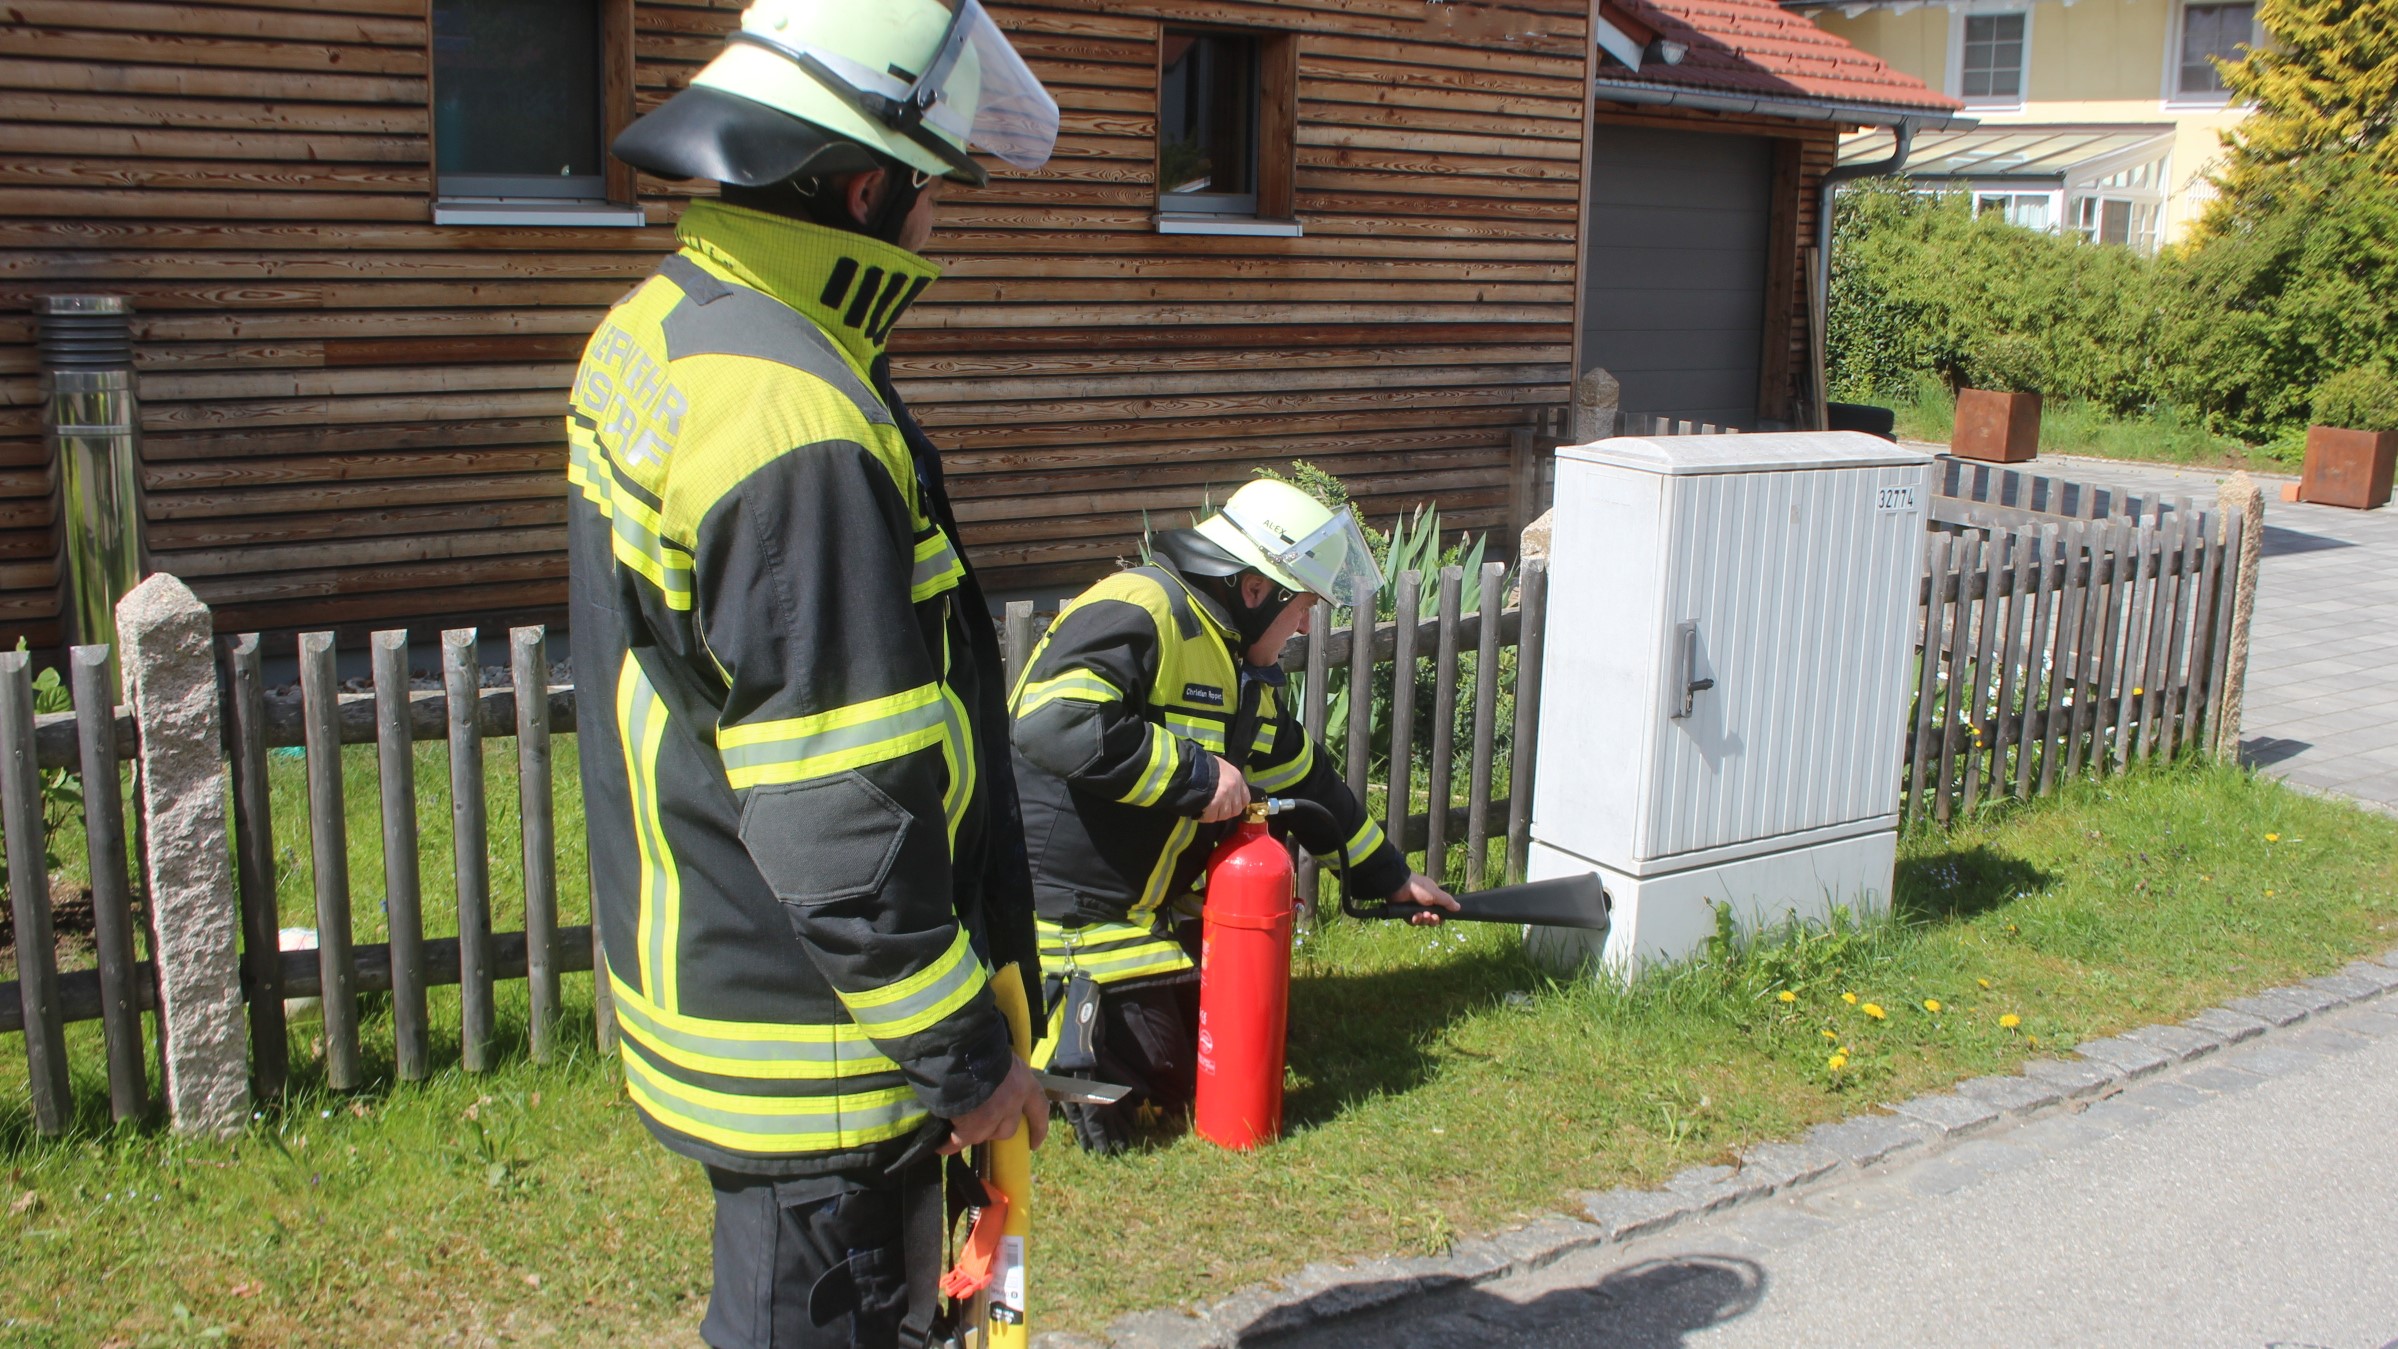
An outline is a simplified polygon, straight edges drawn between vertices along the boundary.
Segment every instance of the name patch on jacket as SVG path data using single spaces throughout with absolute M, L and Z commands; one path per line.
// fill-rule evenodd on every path
M 1183 699 L 1187 702 L 1218 707 L 1224 706 L 1224 693 L 1220 688 L 1201 684 L 1191 683 L 1186 684 L 1182 692 Z

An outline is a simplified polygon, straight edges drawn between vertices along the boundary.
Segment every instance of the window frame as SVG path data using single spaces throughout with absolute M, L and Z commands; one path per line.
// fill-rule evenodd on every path
M 1153 93 L 1153 223 L 1160 234 L 1202 234 L 1295 237 L 1304 233 L 1295 211 L 1298 35 L 1289 31 L 1206 24 L 1160 23 L 1156 27 Z M 1253 191 L 1230 203 L 1178 200 L 1164 190 L 1163 157 L 1165 148 L 1162 98 L 1165 84 L 1168 33 L 1245 38 L 1255 44 L 1255 107 L 1251 118 Z
M 600 173 L 569 181 L 585 185 L 582 193 L 550 190 L 558 180 L 506 175 L 441 175 L 438 154 L 437 68 L 430 0 L 426 5 L 425 88 L 428 208 L 435 225 L 523 227 L 641 227 L 648 222 L 639 201 L 638 171 L 607 153 L 607 147 L 635 119 L 633 0 L 591 0 L 599 53 Z M 482 187 L 491 191 L 456 191 L 457 187 Z M 588 185 L 595 181 L 599 192 L 591 194 Z
M 2029 101 L 2034 34 L 2033 6 L 2028 3 L 2021 8 L 1982 10 L 1959 6 L 1950 10 L 1950 28 L 1946 56 L 1947 91 L 1971 108 L 1998 110 L 2020 109 Z M 2022 52 L 2019 68 L 2018 93 L 2012 97 L 1987 95 L 1969 96 L 1964 93 L 1964 75 L 1966 36 L 1969 18 L 2018 17 L 2023 23 Z
M 2181 85 L 2182 55 L 2189 10 L 2193 8 L 2215 8 L 2221 3 L 2236 3 L 2240 0 L 2174 0 L 2163 63 L 2163 102 L 2170 109 L 2208 109 L 2229 107 L 2233 96 L 2229 89 L 2185 93 Z M 2250 11 L 2248 44 L 2252 49 L 2262 47 L 2264 40 L 2255 0 L 2246 0 Z

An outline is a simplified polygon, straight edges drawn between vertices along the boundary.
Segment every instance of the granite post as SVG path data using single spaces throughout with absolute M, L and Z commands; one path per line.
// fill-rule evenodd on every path
M 146 823 L 143 861 L 157 943 L 160 1024 L 166 1050 L 165 1088 L 172 1123 L 178 1132 L 225 1136 L 245 1127 L 249 1106 L 244 1009 L 237 950 L 240 916 L 231 870 L 228 767 L 223 753 L 211 613 L 180 580 L 157 573 L 120 600 L 116 611 L 127 691 L 139 735 L 139 786 Z

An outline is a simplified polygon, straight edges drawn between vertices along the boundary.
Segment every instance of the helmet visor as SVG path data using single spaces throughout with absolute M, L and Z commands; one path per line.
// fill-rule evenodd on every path
M 955 21 L 962 29 L 975 78 L 971 107 L 961 108 L 951 99 L 958 72 L 970 63 L 961 60 L 954 67 L 926 119 L 958 139 L 1025 171 L 1041 167 L 1051 157 L 1061 120 L 1056 102 L 976 0 L 960 0 Z
M 1305 590 L 1336 604 L 1354 604 L 1361 593 L 1369 598 L 1380 589 L 1381 575 L 1367 540 L 1351 509 L 1344 507 L 1303 538 L 1288 541 L 1263 522 L 1243 519 L 1229 501 L 1223 513 L 1281 571 Z

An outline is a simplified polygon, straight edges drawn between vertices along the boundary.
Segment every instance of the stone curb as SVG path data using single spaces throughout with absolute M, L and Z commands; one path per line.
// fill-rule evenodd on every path
M 1888 1107 L 1888 1111 L 1815 1126 L 1800 1140 L 1759 1143 L 1740 1153 L 1737 1166 L 1692 1166 L 1653 1190 L 1620 1189 L 1584 1194 L 1580 1216 L 1554 1215 L 1481 1239 L 1458 1243 L 1446 1256 L 1312 1264 L 1278 1282 L 1253 1286 L 1200 1308 L 1149 1310 L 1118 1319 L 1101 1338 L 1048 1331 L 1035 1337 L 1035 1349 L 1227 1349 L 1257 1337 L 1288 1332 L 1445 1289 L 1482 1284 L 1534 1271 L 1583 1250 L 1649 1237 L 1711 1212 L 1806 1187 L 1948 1145 L 1977 1133 L 2115 1092 L 2133 1081 L 2340 1008 L 2398 993 L 2398 949 L 2317 979 L 2237 999 L 2176 1024 L 2157 1024 L 2081 1045 L 2078 1058 L 2027 1061 L 2018 1077 L 1988 1076 Z

